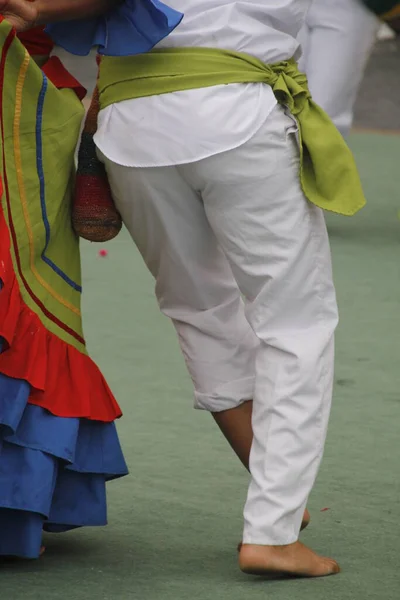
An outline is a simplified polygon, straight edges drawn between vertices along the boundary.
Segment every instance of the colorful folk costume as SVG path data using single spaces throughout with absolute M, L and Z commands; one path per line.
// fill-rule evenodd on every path
M 79 244 L 71 225 L 71 196 L 74 167 L 74 154 L 83 114 L 81 101 L 84 91 L 56 58 L 50 58 L 41 70 L 31 58 L 29 52 L 40 57 L 49 54 L 53 43 L 39 29 L 21 36 L 26 46 L 20 42 L 8 22 L 0 18 L 0 352 L 0 554 L 31 558 L 39 557 L 43 531 L 62 532 L 81 526 L 106 524 L 106 481 L 123 476 L 127 471 L 114 424 L 121 411 L 99 370 L 88 356 L 82 330 L 81 303 L 81 278 Z
M 310 4 L 310 0 L 276 2 L 211 0 L 168 0 L 169 11 L 155 0 L 123 3 L 127 13 L 139 5 L 153 16 L 157 7 L 176 28 L 151 52 L 121 52 L 123 42 L 102 58 L 95 105 L 86 131 L 80 173 L 92 187 L 102 186 L 104 198 L 110 189 L 117 209 L 155 279 L 160 310 L 173 320 L 194 386 L 196 408 L 211 411 L 215 417 L 235 414 L 247 400 L 252 400 L 253 443 L 250 458 L 251 481 L 244 511 L 244 543 L 250 545 L 288 545 L 297 541 L 306 503 L 318 470 L 323 451 L 332 396 L 334 336 L 338 316 L 323 209 L 352 216 L 365 202 L 354 160 L 340 133 L 323 110 L 312 101 L 304 74 L 297 67 L 300 50 L 297 37 Z M 51 27 L 53 38 L 73 52 L 82 51 L 83 35 L 76 33 L 74 24 Z M 82 229 L 89 231 L 97 211 L 92 211 Z M 83 219 L 85 198 L 76 221 Z M 106 238 L 107 222 L 99 223 Z M 103 167 L 96 163 L 96 145 Z
M 307 75 L 311 92 L 315 100 L 327 112 L 343 135 L 347 135 L 350 131 L 353 121 L 355 103 L 367 62 L 376 40 L 380 22 L 378 17 L 389 21 L 395 18 L 398 7 L 398 0 L 314 0 L 308 12 L 305 24 L 300 33 L 299 39 L 303 48 L 303 54 L 299 66 Z

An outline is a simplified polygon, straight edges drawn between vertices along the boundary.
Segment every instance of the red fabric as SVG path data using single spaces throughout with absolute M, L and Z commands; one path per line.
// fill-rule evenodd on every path
M 29 403 L 40 406 L 56 416 L 63 417 L 84 418 L 106 422 L 111 422 L 121 416 L 121 411 L 101 373 L 91 359 L 47 330 L 37 315 L 23 301 L 14 269 L 10 248 L 10 233 L 0 202 L 0 278 L 2 286 L 0 290 L 0 337 L 5 341 L 5 349 L 0 355 L 0 372 L 6 376 L 27 381 L 31 387 Z M 62 66 L 60 62 L 52 60 L 48 67 L 48 77 L 59 87 L 82 88 Z M 7 51 L 14 37 L 13 32 L 7 39 L 3 49 L 2 69 Z M 3 183 L 0 177 L 0 200 L 3 193 Z M 1 14 L 0 22 L 4 20 Z
M 50 37 L 44 32 L 44 27 L 38 27 L 18 34 L 18 37 L 31 55 L 49 55 L 54 47 L 54 44 Z
M 45 74 L 54 85 L 59 89 L 73 89 L 81 101 L 86 95 L 86 90 L 65 68 L 61 62 L 57 57 L 51 57 L 42 69 Z M 50 54 L 54 47 L 54 44 L 50 37 L 46 34 L 43 27 L 36 27 L 36 28 L 17 34 L 17 36 L 31 55 L 46 56 Z
M 52 56 L 41 69 L 51 82 L 59 89 L 70 89 L 74 90 L 79 99 L 82 100 L 86 95 L 87 91 L 66 69 L 58 57 Z
M 0 279 L 2 283 L 0 309 L 0 335 L 6 343 L 6 350 L 0 354 L 0 372 L 9 377 L 26 380 L 31 386 L 31 392 L 29 403 L 39 406 L 60 417 L 76 417 L 107 422 L 112 422 L 122 414 L 118 405 L 100 371 L 91 359 L 47 330 L 36 314 L 25 305 L 21 296 L 10 253 L 10 239 L 7 224 L 3 213 L 0 208 Z

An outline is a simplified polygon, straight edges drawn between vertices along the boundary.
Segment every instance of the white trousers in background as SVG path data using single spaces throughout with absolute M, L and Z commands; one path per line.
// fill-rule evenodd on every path
M 73 55 L 57 45 L 53 50 L 52 54 L 58 57 L 73 76 L 87 89 L 88 97 L 92 95 L 96 82 L 98 69 L 96 62 L 96 52 L 94 49 L 88 56 L 79 56 Z
M 359 0 L 314 0 L 299 38 L 303 48 L 303 54 L 299 67 L 308 75 L 310 90 L 314 100 L 327 112 L 343 135 L 348 135 L 353 122 L 353 113 L 358 91 L 368 59 L 374 45 L 379 27 L 379 19 Z
M 241 147 L 194 163 L 177 166 L 142 168 L 123 167 L 103 157 L 117 206 L 148 267 L 156 279 L 156 293 L 162 312 L 173 320 L 195 389 L 197 407 L 216 412 L 237 406 L 245 400 L 254 399 L 253 421 L 254 439 L 250 461 L 252 478 L 245 508 L 244 542 L 258 544 L 287 544 L 297 540 L 304 509 L 318 470 L 323 451 L 331 403 L 334 354 L 334 332 L 337 322 L 337 307 L 332 279 L 329 243 L 322 211 L 305 200 L 299 181 L 299 153 L 292 119 L 277 106 L 259 132 Z

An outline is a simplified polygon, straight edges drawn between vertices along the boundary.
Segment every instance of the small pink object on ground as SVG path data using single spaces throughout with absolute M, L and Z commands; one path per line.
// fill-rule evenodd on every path
M 102 257 L 107 257 L 108 255 L 108 251 L 104 249 L 101 249 L 99 252 L 99 256 Z

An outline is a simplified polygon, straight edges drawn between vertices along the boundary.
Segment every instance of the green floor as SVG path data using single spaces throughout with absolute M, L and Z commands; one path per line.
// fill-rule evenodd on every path
M 153 297 L 151 281 L 126 234 L 110 244 L 108 258 L 97 258 L 98 246 L 84 245 L 86 331 L 93 356 L 98 360 L 126 413 L 118 428 L 132 475 L 109 485 L 109 527 L 101 530 L 86 530 L 46 538 L 47 554 L 40 562 L 9 565 L 0 567 L 0 600 L 46 599 L 147 600 L 255 600 L 267 598 L 279 600 L 387 600 L 400 598 L 399 554 L 400 446 L 398 430 L 400 426 L 400 222 L 396 217 L 400 204 L 400 138 L 360 134 L 351 139 L 361 170 L 370 205 L 355 219 L 328 218 L 342 321 L 337 335 L 337 363 L 335 401 L 324 464 L 310 503 L 314 521 L 303 539 L 317 550 L 335 556 L 344 567 L 339 577 L 321 580 L 268 581 L 245 577 L 237 570 L 235 547 L 241 536 L 241 513 L 248 479 L 211 423 L 210 416 L 192 411 L 191 388 L 170 323 L 159 315 Z

